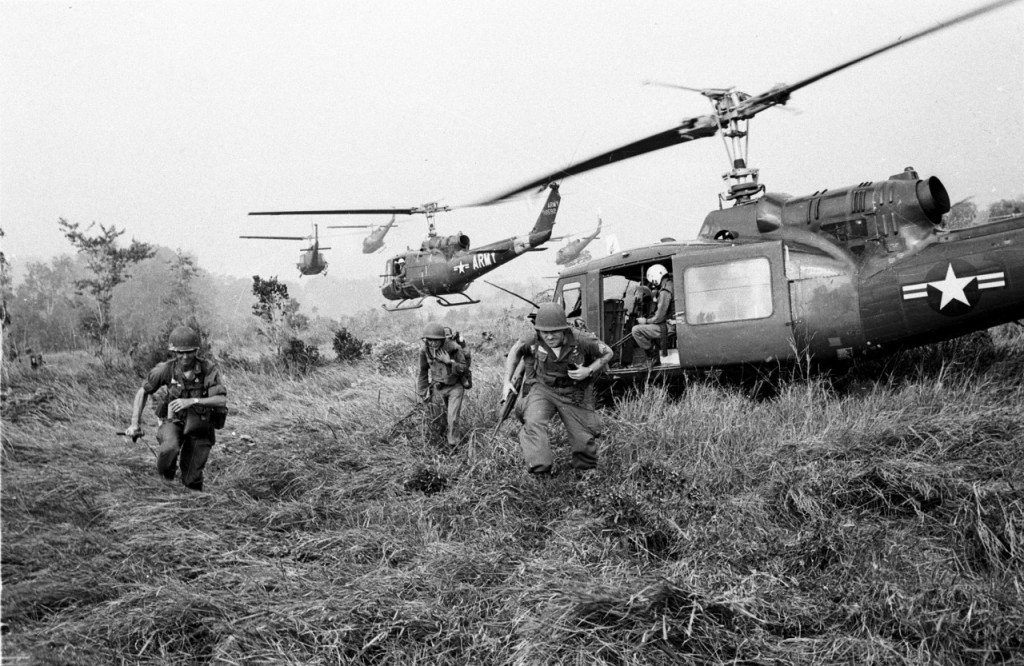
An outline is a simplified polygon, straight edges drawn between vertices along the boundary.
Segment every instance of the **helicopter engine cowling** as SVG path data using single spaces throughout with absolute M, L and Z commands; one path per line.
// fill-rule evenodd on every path
M 470 249 L 470 240 L 468 236 L 460 233 L 453 235 L 444 237 L 436 236 L 432 236 L 424 240 L 421 247 L 423 251 L 434 250 L 440 250 L 448 254 L 458 251 L 464 251 Z
M 872 254 L 875 249 L 885 253 L 913 250 L 932 234 L 932 229 L 950 209 L 949 194 L 936 176 L 921 180 L 911 167 L 878 183 L 866 182 L 855 186 L 832 190 L 823 190 L 807 196 L 794 197 L 785 194 L 769 193 L 757 200 L 709 213 L 698 236 L 708 240 L 727 230 L 735 238 L 766 236 L 790 237 L 798 243 L 809 234 L 814 234 L 854 255 Z

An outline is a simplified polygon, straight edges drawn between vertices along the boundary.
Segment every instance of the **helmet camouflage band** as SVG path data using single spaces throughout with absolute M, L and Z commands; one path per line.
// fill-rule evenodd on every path
M 199 334 L 191 328 L 186 326 L 177 326 L 171 333 L 169 337 L 169 350 L 183 352 L 199 350 L 200 342 Z
M 562 307 L 559 303 L 545 303 L 540 305 L 537 314 L 534 324 L 535 329 L 541 331 L 556 331 L 570 328 Z

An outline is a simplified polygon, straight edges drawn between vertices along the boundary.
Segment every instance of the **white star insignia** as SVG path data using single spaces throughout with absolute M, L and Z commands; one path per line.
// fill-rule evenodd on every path
M 939 307 L 940 310 L 946 307 L 946 305 L 955 300 L 969 306 L 971 305 L 964 291 L 966 286 L 976 279 L 975 276 L 965 277 L 961 278 L 956 276 L 951 264 L 948 264 L 946 275 L 943 280 L 934 282 L 929 282 L 928 285 L 940 291 L 942 295 Z
M 464 263 L 465 262 L 460 262 L 460 263 L 455 266 L 454 265 L 454 270 L 457 270 L 460 274 L 464 274 L 465 270 L 469 267 L 469 265 Z

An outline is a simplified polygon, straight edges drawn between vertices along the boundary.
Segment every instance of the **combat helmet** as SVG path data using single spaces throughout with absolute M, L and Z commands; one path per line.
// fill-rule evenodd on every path
M 199 349 L 200 345 L 200 338 L 198 333 L 190 327 L 182 325 L 174 328 L 169 337 L 169 350 L 182 352 L 195 351 Z
M 425 326 L 422 337 L 424 339 L 443 340 L 447 337 L 443 326 L 437 322 L 428 322 Z
M 556 331 L 570 328 L 563 309 L 561 305 L 557 303 L 543 303 L 539 307 L 534 323 L 534 329 L 541 331 Z

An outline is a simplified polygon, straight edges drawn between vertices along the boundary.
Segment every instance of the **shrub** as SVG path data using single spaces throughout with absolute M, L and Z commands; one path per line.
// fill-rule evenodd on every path
M 332 344 L 335 353 L 339 362 L 348 362 L 360 359 L 371 354 L 372 349 L 372 345 L 361 340 L 348 331 L 348 329 L 344 327 L 335 332 Z
M 372 347 L 371 358 L 379 371 L 386 374 L 393 374 L 403 369 L 412 367 L 417 357 L 418 345 L 395 339 L 390 339 L 379 342 Z
M 283 360 L 287 368 L 293 373 L 302 375 L 321 365 L 321 361 L 319 350 L 315 345 L 309 344 L 298 338 L 290 338 L 288 347 L 281 351 Z

